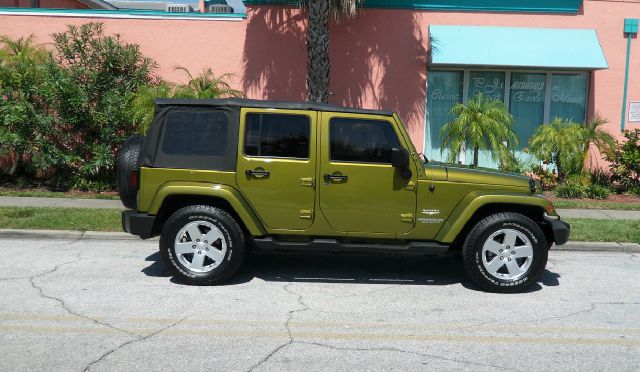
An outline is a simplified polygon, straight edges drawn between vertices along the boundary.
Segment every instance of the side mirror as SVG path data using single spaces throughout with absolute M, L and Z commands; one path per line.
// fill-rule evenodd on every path
M 406 149 L 402 148 L 391 148 L 391 165 L 396 168 L 406 168 L 409 164 L 409 153 Z

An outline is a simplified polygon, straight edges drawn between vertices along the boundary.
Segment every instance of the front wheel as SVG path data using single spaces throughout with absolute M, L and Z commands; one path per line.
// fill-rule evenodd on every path
M 243 260 L 245 247 L 245 241 L 243 231 L 235 220 L 226 212 L 220 209 L 203 205 L 195 205 L 182 208 L 176 212 L 168 219 L 163 228 L 160 240 L 160 252 L 169 273 L 180 280 L 189 284 L 219 284 L 231 276 L 236 272 Z
M 547 263 L 548 253 L 547 243 L 544 233 L 536 223 L 527 217 L 516 213 L 505 212 L 492 215 L 485 218 L 478 222 L 470 232 L 465 241 L 462 250 L 465 269 L 473 281 L 482 288 L 492 292 L 509 293 L 520 292 L 534 283 L 542 273 Z

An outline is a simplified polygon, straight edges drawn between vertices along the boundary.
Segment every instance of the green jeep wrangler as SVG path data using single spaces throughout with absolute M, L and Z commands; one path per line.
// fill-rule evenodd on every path
M 121 200 L 128 209 L 122 213 L 123 230 L 146 239 L 160 234 L 160 253 L 169 272 L 186 283 L 216 285 L 236 273 L 247 250 L 305 250 L 460 254 L 470 278 L 485 290 L 500 292 L 518 292 L 533 284 L 544 270 L 551 244 L 565 244 L 569 236 L 569 226 L 558 217 L 551 202 L 542 197 L 540 185 L 528 177 L 485 169 L 426 161 L 418 154 L 400 118 L 392 112 L 347 108 L 322 104 L 273 102 L 241 99 L 197 100 L 158 99 L 152 124 L 147 135 L 130 137 L 124 144 L 118 158 L 118 181 Z

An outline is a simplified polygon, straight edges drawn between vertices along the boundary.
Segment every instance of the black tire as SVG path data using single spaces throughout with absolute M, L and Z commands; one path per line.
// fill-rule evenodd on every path
M 484 218 L 475 225 L 466 238 L 462 250 L 464 266 L 469 276 L 479 287 L 490 292 L 509 293 L 520 292 L 535 283 L 545 268 L 548 256 L 548 245 L 544 234 L 539 225 L 527 217 L 517 213 L 505 212 L 495 214 Z M 510 254 L 516 250 L 505 243 L 507 233 L 518 236 L 517 241 L 524 245 L 526 238 L 531 246 L 532 252 L 531 258 L 515 258 L 518 256 Z M 508 249 L 500 250 L 495 256 L 492 252 L 484 251 L 485 261 L 499 259 L 493 267 L 500 267 L 503 272 L 498 271 L 492 275 L 485 265 L 492 266 L 483 262 L 483 247 L 490 239 Z M 511 264 L 511 257 L 523 272 L 511 275 L 511 270 L 506 266 L 507 260 Z M 503 242 L 499 242 L 502 236 Z M 513 279 L 507 277 L 513 275 Z
M 117 182 L 119 195 L 122 202 L 125 207 L 131 209 L 137 209 L 137 189 L 132 187 L 130 183 L 131 172 L 140 168 L 140 160 L 144 137 L 139 135 L 135 135 L 129 137 L 123 144 L 117 158 Z
M 205 284 L 209 285 L 222 283 L 236 272 L 244 259 L 245 247 L 245 237 L 241 228 L 231 215 L 221 209 L 203 205 L 195 205 L 182 208 L 173 214 L 165 223 L 160 238 L 160 254 L 169 273 L 184 283 L 200 285 Z M 225 239 L 226 247 L 226 252 L 222 251 L 222 258 L 217 263 L 211 258 L 203 257 L 204 263 L 209 262 L 216 266 L 205 272 L 194 271 L 187 263 L 191 263 L 201 248 L 200 245 L 194 251 L 193 256 L 188 255 L 177 255 L 176 250 L 176 239 L 181 230 L 190 224 L 202 222 L 214 226 Z M 180 234 L 187 244 L 191 244 L 194 240 L 189 236 L 184 236 Z M 202 228 L 197 228 L 206 234 L 206 227 Z M 209 248 L 214 249 L 212 242 Z M 207 255 L 203 249 L 202 254 Z M 205 241 L 193 244 L 201 244 Z

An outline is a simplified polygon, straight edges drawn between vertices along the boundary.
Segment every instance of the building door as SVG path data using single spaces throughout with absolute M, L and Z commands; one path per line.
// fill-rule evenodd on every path
M 240 142 L 236 178 L 241 191 L 254 208 L 265 225 L 272 229 L 303 230 L 310 228 L 313 220 L 315 197 L 315 164 L 316 132 L 315 125 L 317 113 L 293 110 L 289 111 L 279 110 L 277 114 L 269 110 L 251 109 L 243 109 L 241 113 L 240 126 Z
M 320 209 L 333 229 L 340 232 L 384 233 L 405 233 L 413 229 L 416 204 L 416 171 L 412 168 L 412 176 L 409 180 L 402 178 L 402 171 L 391 166 L 391 148 L 404 146 L 390 118 L 371 115 L 362 115 L 331 113 L 322 113 L 320 173 L 318 182 L 320 189 Z

